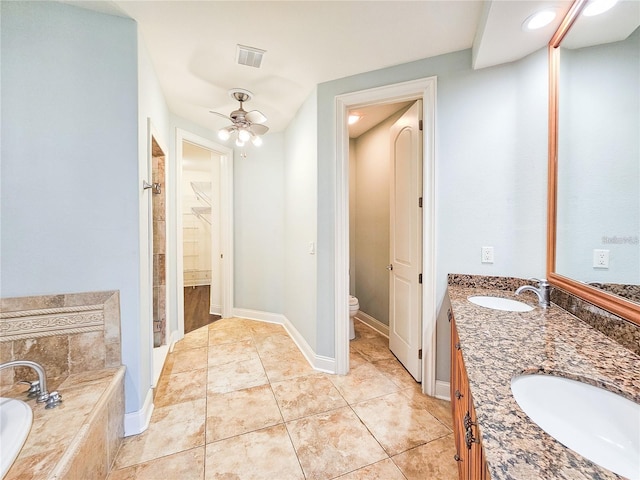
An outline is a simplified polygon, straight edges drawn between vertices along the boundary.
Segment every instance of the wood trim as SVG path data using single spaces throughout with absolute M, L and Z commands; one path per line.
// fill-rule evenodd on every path
M 548 158 L 547 257 L 547 279 L 551 284 L 625 319 L 640 326 L 640 305 L 620 297 L 564 276 L 555 273 L 556 255 L 557 190 L 558 144 L 558 115 L 559 95 L 560 43 L 576 20 L 588 0 L 576 0 L 548 44 L 549 62 L 549 117 L 548 121 L 549 135 Z

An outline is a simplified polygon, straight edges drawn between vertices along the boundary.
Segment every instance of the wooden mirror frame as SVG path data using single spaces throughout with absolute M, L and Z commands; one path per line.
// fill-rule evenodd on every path
M 549 112 L 548 177 L 547 251 L 547 279 L 551 284 L 625 319 L 640 326 L 640 305 L 625 299 L 559 274 L 555 273 L 556 256 L 557 187 L 558 155 L 558 111 L 560 52 L 560 44 L 578 17 L 588 0 L 576 0 L 573 4 L 548 44 L 549 70 Z

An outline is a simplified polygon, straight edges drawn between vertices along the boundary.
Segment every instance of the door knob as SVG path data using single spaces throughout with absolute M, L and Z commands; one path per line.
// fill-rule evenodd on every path
M 386 266 L 386 269 L 390 271 L 394 270 L 393 269 L 393 265 L 391 264 L 390 264 Z

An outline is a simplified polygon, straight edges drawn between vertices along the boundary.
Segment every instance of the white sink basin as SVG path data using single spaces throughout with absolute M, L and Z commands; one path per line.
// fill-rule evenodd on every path
M 0 456 L 0 478 L 4 477 L 18 455 L 31 429 L 33 414 L 30 406 L 21 400 L 9 398 L 0 398 L 0 449 L 2 453 Z
M 584 383 L 560 377 L 548 375 L 535 374 L 517 376 L 512 379 L 511 388 L 516 401 L 525 413 L 542 429 L 564 445 L 599 465 L 632 480 L 640 480 L 640 405 L 620 396 L 600 388 Z
M 471 296 L 467 299 L 474 304 L 484 307 L 497 310 L 517 312 L 527 312 L 533 310 L 533 307 L 525 303 L 515 300 L 491 296 Z

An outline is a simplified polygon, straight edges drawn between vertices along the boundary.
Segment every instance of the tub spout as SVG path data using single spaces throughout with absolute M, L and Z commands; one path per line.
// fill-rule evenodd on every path
M 36 396 L 36 401 L 39 403 L 47 403 L 46 408 L 52 408 L 58 405 L 61 401 L 61 395 L 57 392 L 48 393 L 46 375 L 44 369 L 41 365 L 33 361 L 21 360 L 16 360 L 0 364 L 0 370 L 13 367 L 28 367 L 33 369 L 38 375 L 37 387 L 34 382 L 28 382 L 31 386 L 29 390 L 30 395 Z

